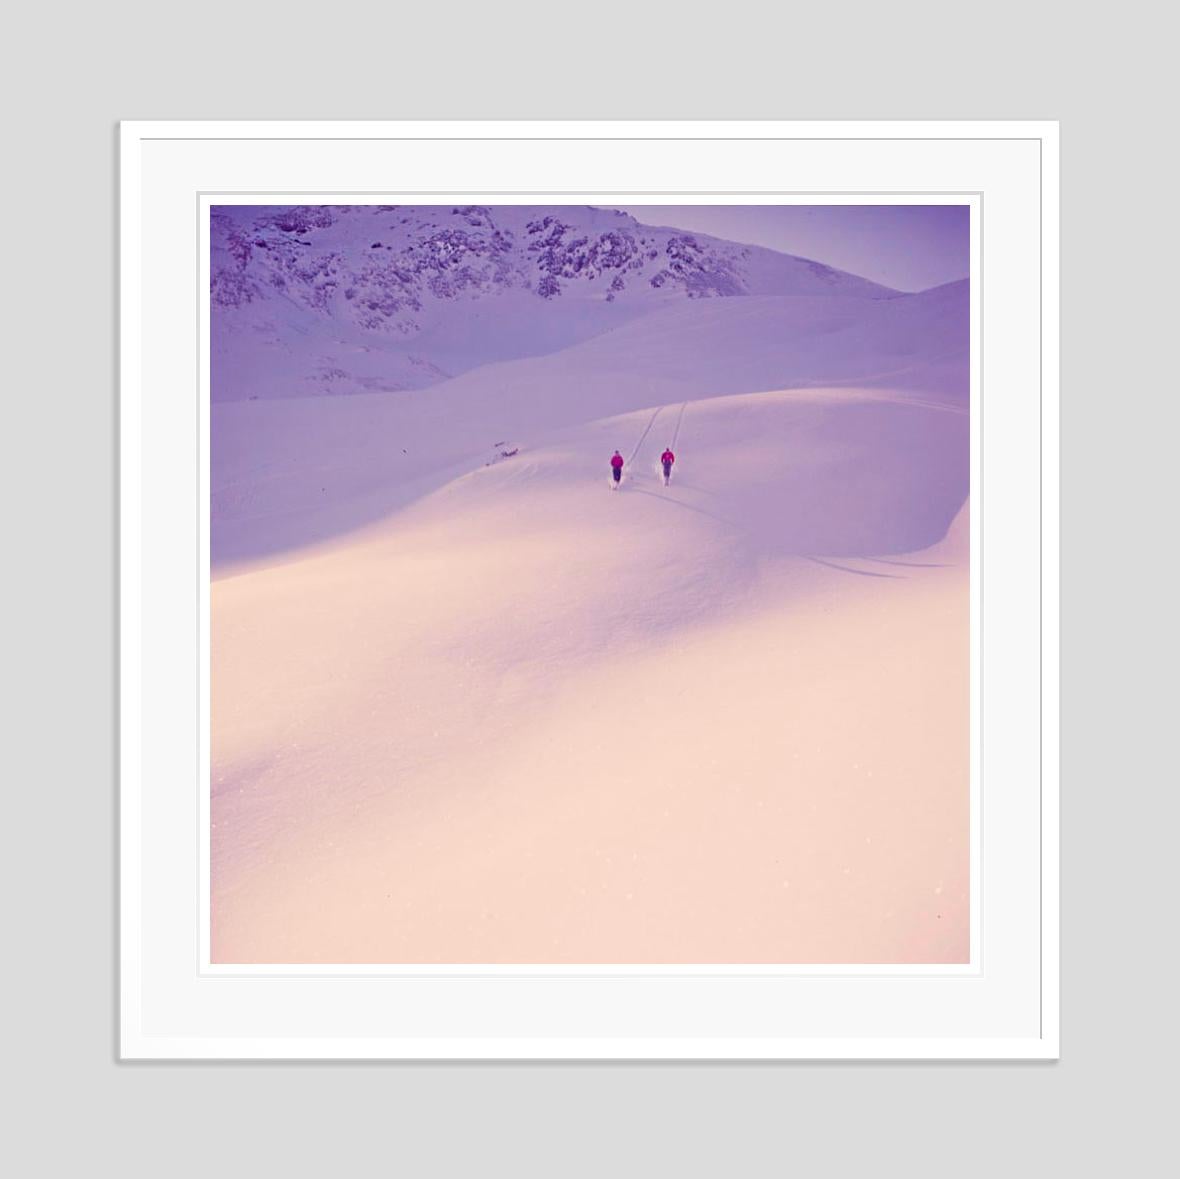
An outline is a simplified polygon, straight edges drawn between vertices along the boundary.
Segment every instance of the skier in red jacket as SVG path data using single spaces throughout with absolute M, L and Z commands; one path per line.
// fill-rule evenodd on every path
M 667 447 L 661 456 L 661 460 L 663 468 L 664 483 L 665 487 L 669 484 L 672 467 L 675 460 L 675 456 L 670 447 Z
M 618 450 L 616 450 L 610 461 L 613 479 L 613 486 L 617 488 L 621 480 L 621 474 L 624 463 L 624 460 Z

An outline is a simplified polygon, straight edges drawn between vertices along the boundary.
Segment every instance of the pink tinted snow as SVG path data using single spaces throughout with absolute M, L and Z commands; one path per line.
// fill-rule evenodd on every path
M 968 957 L 968 291 L 965 283 L 900 298 L 758 295 L 661 303 L 549 354 L 486 364 L 419 391 L 215 403 L 212 423 L 213 949 L 218 962 L 958 962 Z M 628 458 L 619 495 L 606 493 L 613 450 Z M 678 458 L 666 489 L 658 456 L 669 445 Z

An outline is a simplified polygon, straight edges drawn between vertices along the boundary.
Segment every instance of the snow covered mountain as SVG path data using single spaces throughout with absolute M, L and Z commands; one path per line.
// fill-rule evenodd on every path
M 488 363 L 554 352 L 661 308 L 690 300 L 755 295 L 803 295 L 887 298 L 898 292 L 814 261 L 673 229 L 645 226 L 621 211 L 585 207 L 377 206 L 217 206 L 211 214 L 212 394 L 215 401 L 417 389 Z

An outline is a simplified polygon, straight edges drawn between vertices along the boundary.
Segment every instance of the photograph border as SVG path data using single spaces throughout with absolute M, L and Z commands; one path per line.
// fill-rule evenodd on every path
M 372 135 L 375 128 L 405 133 L 405 140 L 441 139 L 449 142 L 682 140 L 788 142 L 794 140 L 833 140 L 851 143 L 895 140 L 1037 140 L 1040 153 L 1040 333 L 1041 333 L 1040 460 L 1041 569 L 1040 1036 L 1015 1040 L 997 1036 L 990 1044 L 944 1038 L 933 1046 L 928 1040 L 851 1037 L 845 1042 L 824 1041 L 820 1052 L 783 1051 L 781 1045 L 715 1037 L 715 1051 L 691 1050 L 687 1057 L 866 1058 L 887 1057 L 1056 1056 L 1057 1022 L 1057 129 L 1055 124 L 468 124 L 469 123 L 375 124 L 330 124 L 333 135 L 309 135 L 300 132 L 326 129 L 322 124 L 274 123 L 274 124 L 126 123 L 122 126 L 122 323 L 121 324 L 121 870 L 123 1041 L 125 1055 L 155 1055 L 146 1037 L 128 1023 L 138 1019 L 142 963 L 139 953 L 136 906 L 140 898 L 136 853 L 142 848 L 143 829 L 140 823 L 141 768 L 138 757 L 140 684 L 136 671 L 142 651 L 139 625 L 144 601 L 136 540 L 142 495 L 140 464 L 144 436 L 141 430 L 139 338 L 143 291 L 139 279 L 140 153 L 144 144 L 163 141 L 389 141 L 402 135 Z M 601 1058 L 598 1053 L 569 1055 L 557 1046 L 569 1040 L 553 1036 L 543 1049 L 487 1034 L 455 1055 L 438 1045 L 423 1055 L 431 1058 Z M 681 1050 L 669 1052 L 666 1039 L 649 1042 L 634 1036 L 623 1050 L 608 1038 L 599 1041 L 611 1057 L 686 1058 Z M 976 420 L 982 413 L 976 364 L 983 366 L 977 340 L 972 338 L 972 453 L 976 447 Z M 972 464 L 972 614 L 976 608 L 976 516 L 982 517 L 982 499 L 975 494 L 976 464 Z M 618 967 L 526 967 L 543 976 L 617 974 Z M 239 1034 L 228 1047 L 223 1037 L 210 1055 L 247 1056 L 260 1042 Z M 823 196 L 856 196 L 848 203 L 872 203 L 874 197 L 889 195 L 875 190 L 793 193 L 823 203 Z M 972 971 L 976 973 L 977 906 L 982 907 L 982 892 L 975 887 L 978 857 L 972 854 Z M 344 980 L 367 973 L 354 967 L 292 967 L 304 975 L 326 975 Z M 310 1056 L 385 1056 L 362 1045 L 350 1044 L 348 1052 L 324 1039 L 325 1052 L 309 1051 Z M 458 968 L 376 968 L 383 975 L 419 972 L 423 980 L 454 975 Z M 304 1054 L 289 1040 L 281 1044 L 267 1037 L 263 1056 L 288 1058 Z M 681 189 L 625 192 L 615 188 L 605 195 L 673 198 L 689 195 Z M 221 197 L 245 195 L 229 186 L 197 189 L 198 208 L 205 208 L 212 192 Z M 972 319 L 974 328 L 980 314 L 975 283 L 982 284 L 982 268 L 972 259 Z M 350 189 L 349 196 L 425 196 L 431 194 L 392 188 L 365 193 Z M 250 196 L 339 195 L 304 190 L 249 191 Z M 858 973 L 845 966 L 801 968 L 820 977 Z M 521 967 L 475 968 L 476 978 L 521 973 Z M 200 350 L 207 346 L 207 324 L 197 331 L 198 372 L 208 377 Z M 529 190 L 515 195 L 543 198 L 594 194 Z M 209 967 L 205 938 L 197 971 L 216 976 L 222 968 Z M 704 967 L 705 972 L 745 977 L 749 968 Z M 200 429 L 207 461 L 207 414 L 199 396 Z M 742 194 L 735 190 L 691 194 L 715 198 L 713 204 Z M 913 975 L 913 968 L 873 969 L 875 975 Z M 774 195 L 788 195 L 763 189 L 747 194 L 772 204 Z M 973 827 L 974 823 L 976 749 L 972 739 Z M 793 975 L 793 968 L 766 967 L 766 974 Z M 933 197 L 929 188 L 907 195 Z M 725 135 L 702 135 L 703 130 L 725 130 Z M 498 130 L 520 131 L 522 135 L 500 136 Z M 197 273 L 207 279 L 207 257 Z M 700 968 L 675 968 L 674 973 L 699 971 Z M 973 657 L 972 683 L 980 672 Z M 637 974 L 652 974 L 651 967 L 637 968 Z M 767 128 L 792 134 L 765 135 Z M 432 195 L 462 195 L 454 189 Z M 207 594 L 201 610 L 206 626 Z M 207 549 L 201 567 L 207 576 Z M 259 972 L 273 978 L 273 967 Z M 566 135 L 545 134 L 561 128 Z M 965 1043 L 975 1045 L 971 1051 L 963 1052 Z M 890 135 L 899 128 L 911 133 Z M 985 130 L 1001 131 L 996 135 L 982 134 Z
M 981 364 L 983 323 L 981 314 L 983 195 L 980 191 L 823 193 L 817 192 L 726 192 L 722 203 L 714 192 L 411 192 L 387 190 L 364 193 L 253 191 L 197 193 L 197 305 L 199 438 L 201 443 L 198 552 L 201 603 L 197 642 L 202 677 L 198 699 L 201 760 L 196 785 L 200 806 L 198 912 L 200 974 L 215 977 L 621 977 L 673 976 L 958 977 L 978 975 L 982 970 L 980 929 L 981 909 L 980 737 L 982 729 L 982 665 L 980 641 L 982 567 L 980 513 L 982 506 L 981 461 L 983 394 Z M 970 506 L 969 625 L 971 630 L 968 824 L 969 956 L 967 963 L 642 963 L 431 963 L 215 963 L 211 961 L 210 865 L 211 799 L 211 618 L 210 614 L 211 394 L 210 214 L 213 205 L 385 204 L 381 198 L 434 198 L 426 204 L 530 205 L 536 203 L 576 206 L 595 200 L 610 204 L 641 204 L 654 196 L 691 205 L 911 205 L 930 204 L 963 205 L 969 208 L 969 322 Z

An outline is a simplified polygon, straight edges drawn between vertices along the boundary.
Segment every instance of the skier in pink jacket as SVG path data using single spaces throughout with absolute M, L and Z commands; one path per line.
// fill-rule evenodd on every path
M 624 463 L 624 460 L 617 449 L 609 462 L 612 468 L 613 486 L 617 488 L 621 480 L 621 474 Z
M 675 460 L 675 456 L 670 447 L 667 447 L 661 456 L 661 460 L 663 468 L 664 485 L 668 486 L 673 464 Z

